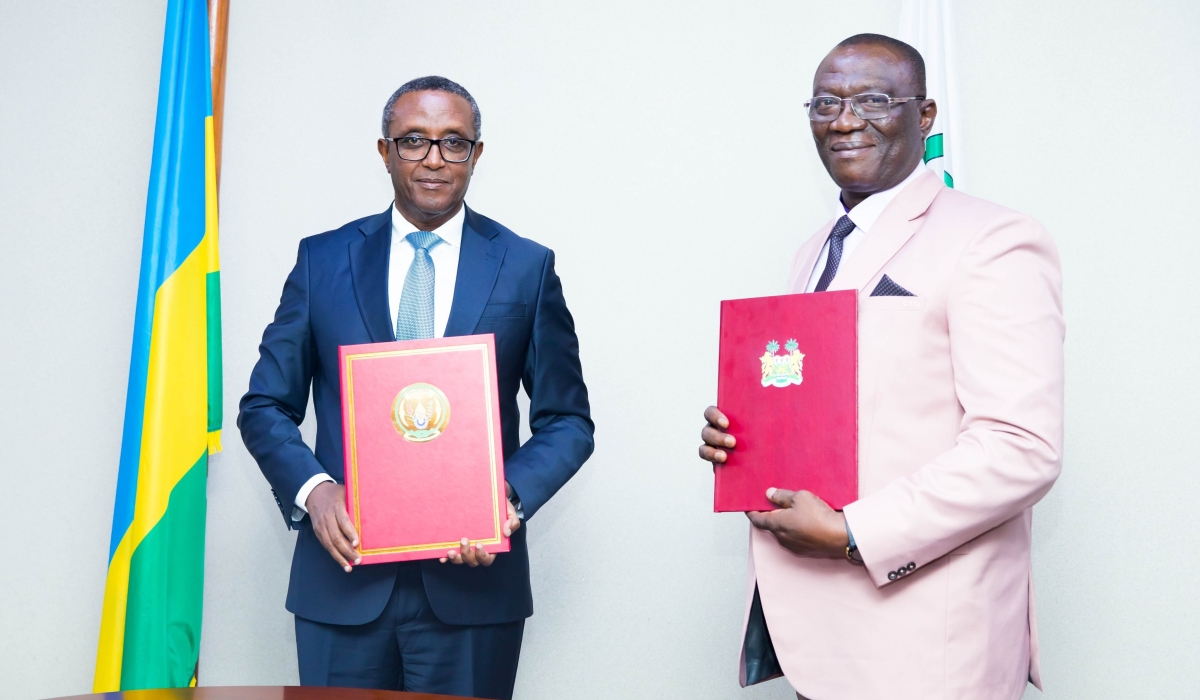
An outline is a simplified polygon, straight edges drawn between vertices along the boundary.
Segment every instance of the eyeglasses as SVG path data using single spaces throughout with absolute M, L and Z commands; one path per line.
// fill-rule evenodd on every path
M 865 120 L 874 120 L 886 118 L 890 115 L 890 110 L 892 105 L 905 103 L 912 100 L 923 100 L 925 96 L 895 98 L 879 93 L 862 93 L 845 99 L 833 96 L 816 96 L 805 102 L 803 106 L 807 108 L 810 120 L 817 122 L 830 122 L 836 120 L 842 112 L 844 102 L 850 102 L 854 114 L 859 118 Z
M 402 160 L 411 161 L 420 161 L 425 159 L 433 146 L 436 144 L 443 160 L 452 163 L 461 163 L 469 160 L 477 141 L 455 137 L 450 137 L 442 139 L 434 139 L 412 136 L 383 139 L 395 143 L 397 154 Z

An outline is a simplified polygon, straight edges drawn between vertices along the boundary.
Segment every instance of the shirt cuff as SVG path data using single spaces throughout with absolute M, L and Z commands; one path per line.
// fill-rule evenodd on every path
M 297 493 L 291 517 L 292 521 L 297 522 L 303 519 L 307 512 L 305 505 L 308 497 L 317 485 L 324 482 L 332 482 L 335 480 L 326 473 L 322 473 L 313 476 L 303 485 Z

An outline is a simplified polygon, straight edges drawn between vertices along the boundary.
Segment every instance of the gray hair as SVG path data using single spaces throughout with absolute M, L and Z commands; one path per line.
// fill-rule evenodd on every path
M 441 76 L 426 76 L 411 80 L 404 84 L 391 95 L 384 108 L 382 118 L 382 134 L 384 138 L 388 138 L 394 105 L 400 97 L 408 93 L 424 91 L 441 91 L 464 98 L 470 105 L 473 116 L 474 139 L 479 140 L 481 136 L 481 113 L 475 100 L 467 90 L 457 83 Z

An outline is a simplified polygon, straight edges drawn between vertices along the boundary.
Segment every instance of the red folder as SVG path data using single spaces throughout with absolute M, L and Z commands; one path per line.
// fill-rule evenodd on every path
M 338 349 L 341 378 L 347 508 L 359 535 L 359 550 L 363 564 L 441 558 L 464 537 L 491 553 L 509 552 L 509 543 L 501 530 L 507 511 L 493 335 L 489 334 L 438 339 L 343 346 Z
M 857 293 L 851 290 L 722 301 L 718 385 L 718 407 L 729 420 L 729 431 L 736 439 L 736 448 L 727 451 L 727 462 L 715 469 L 715 512 L 775 510 L 764 494 L 769 487 L 811 491 L 837 510 L 858 498 L 857 469 Z

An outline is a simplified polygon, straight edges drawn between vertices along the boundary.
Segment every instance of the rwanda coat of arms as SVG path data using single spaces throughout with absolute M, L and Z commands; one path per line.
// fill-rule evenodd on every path
M 425 383 L 416 383 L 404 388 L 395 398 L 392 409 L 392 419 L 397 431 L 409 442 L 427 442 L 436 438 L 444 432 L 450 418 L 450 406 L 445 394 L 436 386 Z
M 760 358 L 762 373 L 762 386 L 785 387 L 791 385 L 800 385 L 802 381 L 802 367 L 804 355 L 799 352 L 797 341 L 789 338 L 784 347 L 787 354 L 778 355 L 779 345 L 774 339 L 766 344 L 766 353 Z

